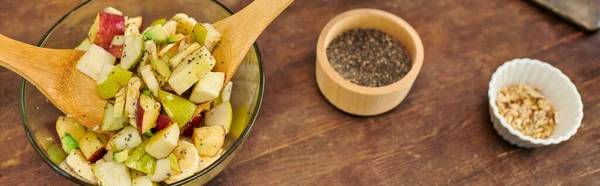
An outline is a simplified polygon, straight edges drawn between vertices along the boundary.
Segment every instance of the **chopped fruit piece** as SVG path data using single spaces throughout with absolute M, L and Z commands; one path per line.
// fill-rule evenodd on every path
M 102 99 L 109 99 L 114 97 L 121 88 L 126 86 L 133 74 L 132 72 L 128 71 L 117 66 L 112 65 L 108 64 L 103 67 L 101 72 L 98 78 L 96 87 L 99 95 Z
M 233 84 L 232 81 L 229 81 L 228 83 L 223 89 L 220 94 L 218 98 L 212 101 L 212 107 L 215 107 L 224 102 L 226 102 L 230 101 L 232 88 Z
M 231 127 L 233 115 L 232 107 L 229 101 L 221 104 L 209 110 L 205 115 L 205 125 L 208 126 L 223 126 L 226 131 L 226 133 L 228 133 Z
M 171 171 L 172 170 L 178 172 L 180 171 L 180 169 L 177 156 L 173 153 L 171 153 L 167 158 L 169 161 Z
M 121 46 L 125 44 L 125 36 L 122 35 L 118 35 L 114 37 L 111 42 L 111 47 L 114 46 Z
M 99 12 L 88 34 L 90 41 L 99 46 L 103 48 L 109 48 L 112 40 L 115 35 L 123 35 L 125 30 L 125 20 L 123 16 L 103 12 Z
M 111 103 L 107 103 L 105 107 L 105 111 L 101 127 L 103 131 L 113 131 L 121 129 L 127 125 L 128 118 L 123 116 L 119 117 L 114 117 L 114 107 Z
M 48 147 L 46 151 L 50 160 L 54 163 L 58 164 L 59 163 L 64 160 L 67 156 L 64 151 L 60 146 L 56 144 L 52 144 L 52 145 Z
M 92 162 L 93 163 L 97 161 L 99 159 L 103 157 L 106 152 L 105 145 L 107 141 L 106 137 L 105 136 L 92 131 L 88 131 L 78 142 L 81 151 L 88 161 Z
M 167 40 L 169 43 L 174 43 L 181 40 L 185 38 L 185 36 L 181 34 L 178 34 L 170 36 L 167 38 Z
M 197 22 L 196 20 L 192 18 L 187 15 L 182 13 L 178 13 L 172 17 L 172 20 L 176 21 L 178 23 L 176 28 L 176 32 L 179 33 L 181 33 L 185 35 L 191 34 L 192 30 L 194 26 Z
M 158 186 L 158 184 L 151 181 L 149 176 L 140 176 L 142 177 L 138 177 L 132 180 L 131 179 L 132 186 Z
M 195 51 L 201 48 L 201 47 L 198 43 L 194 43 L 184 48 L 180 47 L 176 48 L 180 50 L 182 49 L 184 50 L 175 54 L 169 61 L 171 67 L 176 68 L 182 61 L 185 58 L 190 55 Z M 186 43 L 183 41 L 179 43 Z
M 70 117 L 65 116 L 61 116 L 57 119 L 56 124 L 56 130 L 59 137 L 60 138 L 61 138 L 66 134 L 70 134 L 72 138 L 76 140 L 77 142 L 86 132 L 86 130 L 84 126 L 80 124 L 74 119 Z
M 129 25 L 136 25 L 138 28 L 138 34 L 140 30 L 141 32 L 143 20 L 141 16 L 137 16 L 137 17 L 128 18 L 126 22 L 126 26 Z
M 221 126 L 209 126 L 207 127 L 196 128 L 193 135 L 192 139 L 195 146 L 198 151 L 199 155 L 204 156 L 215 156 L 219 152 L 222 147 L 224 143 L 225 137 L 225 129 Z
M 140 93 L 140 89 L 142 84 L 141 79 L 137 77 L 132 77 L 128 83 L 126 99 L 125 105 L 125 109 L 127 116 L 131 118 L 135 118 L 136 111 Z M 131 123 L 134 125 L 135 127 L 135 123 Z
M 121 57 L 122 59 L 123 50 L 123 46 L 119 45 L 114 45 L 116 46 L 112 46 L 106 50 L 113 55 L 115 57 L 120 59 Z
M 180 140 L 178 147 L 174 150 L 173 154 L 177 157 L 180 171 L 176 173 L 165 179 L 165 183 L 170 184 L 179 181 L 192 175 L 198 170 L 198 166 L 200 159 L 198 152 L 194 146 L 194 145 L 186 141 Z
M 115 151 L 121 151 L 127 149 L 132 149 L 137 147 L 142 143 L 142 139 L 140 135 L 137 130 L 133 127 L 131 126 L 127 126 L 120 131 L 116 134 L 112 136 L 110 140 L 108 145 Z
M 122 162 L 126 161 L 129 156 L 130 149 L 126 149 L 124 150 L 119 152 L 115 152 L 113 153 L 113 157 L 114 161 L 118 163 L 122 163 Z
M 115 96 L 115 102 L 113 112 L 113 117 L 125 117 L 126 120 L 127 118 L 124 113 L 125 105 L 126 93 L 125 95 L 126 90 L 124 86 L 123 88 L 119 89 L 119 90 Z
M 211 54 L 206 48 L 207 47 L 203 47 L 193 52 L 192 52 L 190 56 L 186 57 L 182 63 L 174 69 L 169 79 L 168 83 L 175 91 L 179 95 L 183 94 L 187 90 L 199 80 L 205 76 L 214 66 L 216 62 L 214 58 Z
M 161 60 L 156 59 L 152 59 L 151 62 L 151 66 L 152 68 L 160 78 L 166 81 L 170 77 L 171 73 L 171 71 L 169 68 L 168 64 Z
M 91 45 L 92 44 L 88 38 L 85 39 L 74 49 L 79 50 L 87 51 Z
M 82 154 L 82 152 L 76 149 L 72 150 L 65 160 L 71 169 L 78 175 L 87 180 L 94 183 L 96 182 L 96 177 L 95 177 L 91 167 L 90 162 L 87 161 Z
M 147 39 L 152 40 L 157 44 L 161 44 L 165 42 L 166 41 L 168 36 L 164 28 L 160 25 L 154 25 L 147 31 L 143 34 Z
M 106 51 L 102 47 L 92 44 L 83 56 L 79 60 L 76 66 L 77 69 L 86 75 L 96 81 L 99 77 L 102 69 L 105 64 L 113 65 L 117 59 L 112 54 Z
M 192 137 L 194 129 L 199 127 L 200 126 L 201 118 L 202 118 L 200 114 L 199 116 L 196 116 L 186 124 L 183 128 L 182 136 Z
M 120 67 L 124 69 L 129 70 L 135 67 L 140 60 L 143 52 L 144 50 L 144 43 L 143 36 L 139 35 L 135 35 L 137 36 L 126 36 L 125 38 L 125 42 L 123 50 L 123 54 L 121 60 Z
M 77 142 L 70 134 L 66 133 L 61 137 L 61 143 L 63 148 L 66 153 L 69 153 L 73 150 L 78 148 L 78 146 Z
M 159 159 L 165 158 L 176 148 L 180 133 L 178 125 L 171 125 L 164 129 L 159 131 L 149 139 L 148 138 L 148 143 L 145 148 L 145 151 L 153 157 Z
M 150 131 L 146 132 L 143 134 L 143 135 L 148 138 L 152 137 L 154 134 Z
M 131 158 L 135 156 L 133 152 L 128 159 L 124 162 L 124 165 L 132 169 L 134 169 L 142 172 L 148 174 L 152 174 L 155 172 L 156 168 L 156 159 L 155 159 L 151 156 L 147 154 L 141 149 L 143 154 L 139 159 L 138 157 L 136 161 Z
M 163 129 L 167 128 L 171 123 L 171 118 L 170 118 L 166 116 L 161 114 L 158 118 L 157 121 L 156 131 L 161 131 Z
M 148 174 L 148 177 L 149 175 L 151 181 L 158 182 L 160 182 L 167 178 L 170 174 L 171 175 L 175 173 L 170 167 L 171 166 L 170 162 L 170 158 L 163 158 L 165 159 L 161 159 L 157 160 L 155 173 L 153 174 Z
M 161 90 L 160 89 L 158 98 L 164 108 L 165 113 L 172 119 L 177 123 L 180 124 L 180 128 L 189 121 L 192 117 L 194 113 L 198 106 L 185 99 L 171 93 Z
M 156 126 L 156 121 L 159 115 L 161 107 L 161 104 L 157 102 L 153 99 L 151 97 L 141 94 L 143 95 L 140 95 L 138 108 L 137 115 L 137 126 L 139 133 L 143 134 Z
M 176 34 L 176 30 L 178 23 L 176 21 L 170 20 L 166 22 L 163 26 L 163 27 L 165 30 L 168 36 L 171 36 Z
M 218 97 L 224 82 L 225 76 L 224 72 L 208 72 L 203 78 L 198 81 L 193 89 L 189 100 L 196 104 L 201 104 L 199 103 L 207 102 L 213 100 Z
M 145 83 L 148 87 L 154 96 L 156 97 L 160 88 L 160 83 L 155 76 L 150 65 L 146 65 L 141 68 L 140 69 L 140 73 Z
M 166 23 L 166 19 L 165 18 L 161 18 L 163 19 L 159 19 L 154 21 L 150 24 L 150 26 L 161 25 L 165 24 Z
M 219 44 L 221 40 L 222 34 L 211 25 L 206 23 L 207 24 L 202 24 L 198 23 L 193 27 L 193 31 L 191 36 L 192 40 L 197 42 L 206 47 L 211 52 L 213 51 L 215 47 Z
M 92 166 L 93 172 L 97 179 L 99 184 L 105 186 L 131 186 L 131 179 L 129 171 L 126 166 L 116 162 L 110 162 L 98 161 Z

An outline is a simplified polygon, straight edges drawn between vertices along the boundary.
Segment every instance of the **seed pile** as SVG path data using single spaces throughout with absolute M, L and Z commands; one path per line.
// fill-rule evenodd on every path
M 411 67 L 411 61 L 406 51 L 402 46 L 400 42 L 393 37 L 381 31 L 374 29 L 354 29 L 346 32 L 334 39 L 329 45 L 327 49 L 327 56 L 328 60 L 332 66 L 342 77 L 351 82 L 358 85 L 372 87 L 379 87 L 389 85 L 398 81 L 407 74 Z
M 542 95 L 538 89 L 524 84 L 520 84 L 507 87 L 501 89 L 496 99 L 496 103 L 500 113 L 507 123 L 511 125 L 512 128 L 517 130 L 523 134 L 538 139 L 544 139 L 549 137 L 552 133 L 556 125 L 555 118 L 555 110 L 551 105 L 549 101 Z

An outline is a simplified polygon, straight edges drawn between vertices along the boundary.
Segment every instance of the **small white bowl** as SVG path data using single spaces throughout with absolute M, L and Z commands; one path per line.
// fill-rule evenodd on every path
M 567 76 L 558 69 L 547 63 L 533 59 L 522 58 L 512 60 L 500 66 L 492 76 L 489 86 L 488 92 L 490 109 L 490 116 L 494 127 L 499 134 L 507 141 L 517 146 L 528 148 L 544 146 L 555 144 L 565 141 L 575 134 L 581 123 L 583 116 L 583 105 L 581 97 L 575 86 Z M 545 139 L 537 139 L 524 135 L 510 126 L 498 112 L 496 104 L 496 97 L 501 88 L 520 83 L 530 85 L 539 89 L 556 110 L 555 121 L 556 119 L 556 126 L 551 136 Z

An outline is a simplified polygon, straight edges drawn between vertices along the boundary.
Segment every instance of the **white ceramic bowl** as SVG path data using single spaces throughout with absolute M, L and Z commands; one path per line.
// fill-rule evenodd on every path
M 580 127 L 583 116 L 583 105 L 581 97 L 575 86 L 567 76 L 558 69 L 547 63 L 533 59 L 522 58 L 512 60 L 500 66 L 492 76 L 489 86 L 488 92 L 490 109 L 490 116 L 494 127 L 499 134 L 507 141 L 515 145 L 522 147 L 530 148 L 556 144 L 567 140 L 576 133 L 577 129 Z M 524 135 L 510 126 L 498 112 L 496 104 L 496 97 L 501 88 L 520 83 L 530 85 L 539 89 L 556 110 L 555 121 L 556 119 L 556 126 L 551 136 L 545 139 L 536 139 Z

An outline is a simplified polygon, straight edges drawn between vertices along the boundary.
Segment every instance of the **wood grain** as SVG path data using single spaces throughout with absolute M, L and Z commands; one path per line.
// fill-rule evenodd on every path
M 294 2 L 262 35 L 258 41 L 265 65 L 266 90 L 261 111 L 251 135 L 228 167 L 208 185 L 489 185 L 592 185 L 600 183 L 600 85 L 600 54 L 598 50 L 600 35 L 584 33 L 550 13 L 526 1 L 489 0 L 436 1 L 422 0 L 375 0 L 371 1 L 351 0 L 303 0 Z M 318 35 L 329 19 L 342 12 L 357 8 L 378 8 L 394 13 L 409 22 L 421 36 L 425 47 L 425 63 L 407 99 L 391 112 L 375 117 L 358 117 L 347 115 L 331 106 L 321 95 L 315 81 L 315 49 Z M 554 146 L 530 150 L 517 148 L 504 141 L 495 132 L 490 122 L 487 107 L 487 85 L 494 70 L 504 62 L 519 57 L 535 58 L 548 62 L 562 70 L 576 85 L 584 101 L 584 124 L 569 141 Z M 23 132 L 19 115 L 19 97 L 20 77 L 2 68 L 0 75 L 0 121 L 0 183 L 8 185 L 73 185 L 45 165 L 34 151 Z M 50 25 L 66 12 L 82 1 L 63 1 L 51 0 L 37 1 L 25 0 L 20 2 L 12 1 L 0 1 L 0 33 L 34 45 Z M 252 0 L 223 0 L 222 2 L 237 12 Z

